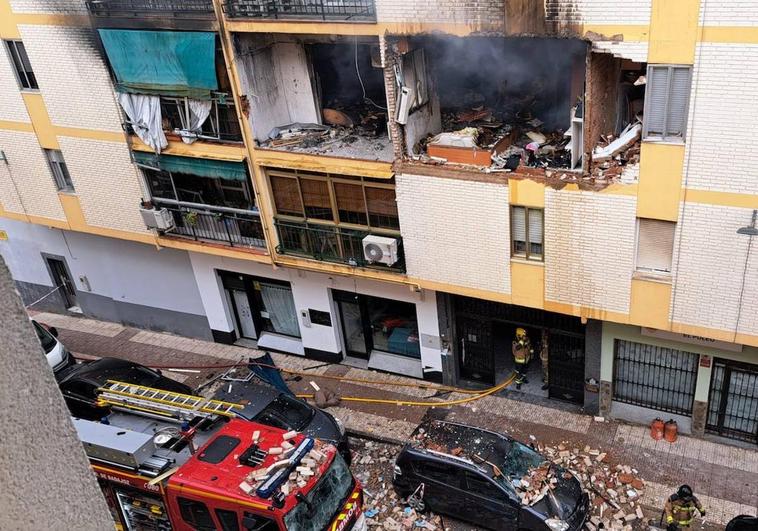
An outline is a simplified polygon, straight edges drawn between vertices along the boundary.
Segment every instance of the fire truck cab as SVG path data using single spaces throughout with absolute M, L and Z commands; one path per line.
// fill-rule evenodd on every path
M 362 488 L 334 446 L 295 432 L 289 432 L 234 417 L 233 410 L 236 405 L 155 390 L 151 400 L 147 388 L 109 382 L 100 397 L 111 405 L 112 413 L 100 422 L 74 419 L 74 423 L 111 510 L 118 530 L 227 531 L 365 531 Z M 188 407 L 176 405 L 183 400 Z

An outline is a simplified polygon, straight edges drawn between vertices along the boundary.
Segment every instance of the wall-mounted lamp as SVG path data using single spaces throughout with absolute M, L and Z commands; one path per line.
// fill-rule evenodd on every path
M 737 231 L 738 234 L 753 236 L 758 236 L 758 227 L 756 227 L 757 220 L 758 216 L 758 210 L 753 210 L 751 223 L 747 226 L 739 229 Z

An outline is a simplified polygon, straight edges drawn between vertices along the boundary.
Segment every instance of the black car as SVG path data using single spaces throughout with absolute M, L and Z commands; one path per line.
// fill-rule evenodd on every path
M 116 358 L 103 358 L 98 360 L 70 367 L 60 372 L 59 379 L 59 386 L 69 409 L 73 416 L 90 420 L 99 420 L 109 413 L 109 408 L 97 406 L 97 389 L 105 384 L 109 380 L 113 380 L 185 394 L 194 394 L 194 390 L 189 386 L 163 376 L 160 372 L 130 361 Z
M 212 398 L 223 401 L 244 404 L 244 409 L 238 410 L 238 417 L 287 430 L 295 430 L 334 444 L 348 464 L 352 461 L 347 437 L 343 424 L 329 413 L 314 407 L 302 400 L 284 393 L 266 383 L 251 382 L 232 382 L 231 391 L 225 382 Z
M 727 525 L 725 531 L 758 531 L 758 517 L 749 515 L 740 515 L 731 520 Z
M 393 484 L 400 497 L 407 497 L 412 494 L 423 498 L 425 509 L 468 521 L 477 526 L 495 530 L 569 531 L 581 529 L 588 515 L 589 499 L 576 478 L 556 465 L 558 482 L 553 490 L 553 496 L 547 496 L 533 505 L 523 505 L 517 495 L 512 482 L 520 479 L 533 467 L 538 467 L 547 460 L 531 448 L 505 435 L 456 423 L 435 420 L 422 423 L 396 459 Z

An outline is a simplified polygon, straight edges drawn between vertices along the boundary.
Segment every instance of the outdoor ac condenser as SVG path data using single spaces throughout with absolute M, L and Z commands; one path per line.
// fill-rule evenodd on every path
M 175 226 L 173 215 L 166 208 L 152 209 L 141 208 L 140 211 L 147 228 L 152 229 L 156 229 L 160 231 L 167 231 L 173 229 Z
M 394 238 L 372 235 L 368 235 L 362 239 L 364 258 L 371 263 L 379 263 L 391 266 L 397 262 L 398 258 L 398 241 Z
M 399 95 L 397 105 L 397 111 L 395 121 L 404 126 L 407 122 L 410 111 L 410 109 L 414 99 L 414 93 L 413 89 L 402 85 Z

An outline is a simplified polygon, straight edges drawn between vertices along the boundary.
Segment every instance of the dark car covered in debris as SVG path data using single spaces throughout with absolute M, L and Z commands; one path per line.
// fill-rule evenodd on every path
M 329 413 L 316 408 L 304 401 L 285 393 L 265 383 L 248 381 L 225 384 L 214 394 L 214 399 L 230 402 L 244 404 L 244 409 L 236 410 L 238 416 L 245 419 L 286 430 L 296 430 L 321 440 L 333 443 L 349 465 L 351 461 L 351 454 L 345 429 L 341 422 Z
M 513 529 L 543 531 L 567 531 L 581 529 L 589 513 L 589 498 L 576 478 L 563 468 L 547 463 L 547 459 L 527 446 L 505 435 L 456 423 L 435 420 L 421 423 L 396 459 L 393 481 L 394 486 L 400 497 L 409 497 L 418 509 L 432 511 L 468 521 L 475 525 L 495 530 Z M 545 485 L 536 486 L 544 493 L 527 501 L 518 491 L 524 478 L 541 466 L 553 470 Z

